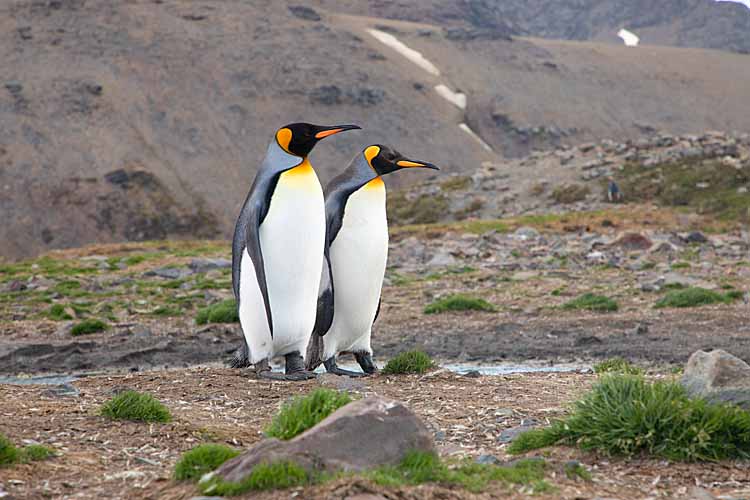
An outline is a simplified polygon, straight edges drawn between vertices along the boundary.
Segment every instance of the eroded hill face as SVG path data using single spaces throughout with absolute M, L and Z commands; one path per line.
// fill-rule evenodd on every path
M 313 152 L 312 160 L 324 182 L 345 166 L 356 152 L 371 143 L 389 143 L 407 155 L 440 164 L 444 172 L 473 172 L 485 161 L 524 155 L 531 150 L 610 137 L 636 138 L 655 129 L 681 133 L 750 128 L 750 117 L 744 110 L 750 87 L 748 56 L 709 51 L 657 48 L 637 52 L 621 46 L 508 38 L 515 29 L 449 27 L 344 15 L 344 6 L 327 2 L 313 8 L 279 2 L 224 2 L 81 0 L 14 0 L 0 4 L 0 182 L 3 223 L 0 227 L 0 256 L 19 259 L 47 250 L 91 243 L 160 238 L 228 236 L 274 129 L 286 123 L 302 120 L 325 124 L 358 123 L 366 129 L 328 139 Z M 374 28 L 389 33 L 436 65 L 440 74 L 431 74 L 367 32 Z M 435 92 L 437 84 L 465 95 L 466 109 Z M 425 179 L 422 172 L 391 176 L 391 185 Z M 370 14 L 387 16 L 391 3 Z M 424 19 L 438 23 L 427 5 Z M 477 133 L 477 138 L 459 128 L 460 123 Z

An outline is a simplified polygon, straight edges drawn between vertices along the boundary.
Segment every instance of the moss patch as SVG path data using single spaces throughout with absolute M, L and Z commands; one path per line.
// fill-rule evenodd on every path
M 101 320 L 95 319 L 88 319 L 80 322 L 73 326 L 71 331 L 71 335 L 76 336 L 85 335 L 99 332 L 103 331 L 107 329 L 107 324 Z
M 184 453 L 175 466 L 174 475 L 175 479 L 180 480 L 188 480 L 197 481 L 205 474 L 214 470 L 228 460 L 238 455 L 239 451 L 225 445 L 217 444 L 202 444 Z
M 438 300 L 425 307 L 424 314 L 433 314 L 454 311 L 477 311 L 496 312 L 496 307 L 492 304 L 483 299 L 471 297 L 461 294 L 454 294 Z
M 353 401 L 348 393 L 320 388 L 303 397 L 296 397 L 284 405 L 265 431 L 266 436 L 288 440 L 309 429 L 327 417 L 336 410 Z
M 387 375 L 404 374 L 421 374 L 426 372 L 435 366 L 433 360 L 424 352 L 415 350 L 401 353 L 396 356 L 387 362 L 386 366 L 383 368 L 382 373 Z
M 724 294 L 714 291 L 698 287 L 687 288 L 670 291 L 661 299 L 655 304 L 654 308 L 683 308 L 696 307 L 713 304 L 725 304 L 737 299 L 737 294 Z M 738 297 L 741 298 L 741 292 Z
M 593 369 L 596 374 L 613 373 L 621 373 L 637 375 L 643 374 L 643 369 L 632 364 L 623 358 L 618 357 L 616 358 L 611 358 L 593 365 Z
M 53 457 L 55 454 L 54 450 L 44 445 L 32 444 L 34 445 L 29 445 L 21 449 L 19 455 L 19 460 L 23 462 L 40 461 Z
M 591 293 L 586 293 L 573 300 L 566 303 L 561 307 L 567 310 L 587 310 L 599 312 L 610 312 L 617 311 L 619 307 L 615 301 L 605 296 L 598 295 Z
M 236 301 L 233 299 L 228 299 L 221 302 L 206 307 L 199 310 L 196 319 L 196 323 L 199 325 L 210 323 L 234 323 L 239 321 L 237 305 Z
M 149 394 L 129 390 L 116 395 L 102 406 L 100 413 L 104 416 L 118 420 L 125 420 L 147 422 L 169 422 L 171 419 L 171 415 L 168 409 L 161 403 Z
M 59 321 L 70 320 L 73 318 L 65 310 L 64 306 L 60 304 L 55 304 L 51 306 L 47 312 L 47 316 L 54 321 Z
M 556 187 L 551 194 L 551 198 L 557 203 L 564 204 L 569 204 L 585 200 L 591 191 L 588 186 L 580 184 L 572 184 Z
M 0 467 L 7 466 L 11 465 L 17 462 L 19 454 L 18 449 L 3 434 L 0 434 Z

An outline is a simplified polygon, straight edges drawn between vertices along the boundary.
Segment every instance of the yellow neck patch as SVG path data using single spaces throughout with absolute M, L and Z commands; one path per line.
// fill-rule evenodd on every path
M 380 147 L 376 146 L 370 146 L 365 149 L 364 154 L 364 155 L 370 166 L 374 171 L 374 168 L 371 163 L 374 158 L 378 155 L 380 151 Z
M 282 148 L 286 152 L 291 154 L 288 148 L 292 138 L 292 131 L 287 128 L 281 128 L 276 134 L 276 139 L 278 143 Z
M 293 168 L 282 173 L 279 180 L 283 185 L 291 188 L 304 190 L 313 189 L 320 189 L 320 184 L 316 174 L 310 162 L 305 158 L 301 164 Z
M 379 176 L 374 179 L 368 182 L 364 187 L 365 190 L 384 190 L 385 188 L 384 182 L 380 176 Z

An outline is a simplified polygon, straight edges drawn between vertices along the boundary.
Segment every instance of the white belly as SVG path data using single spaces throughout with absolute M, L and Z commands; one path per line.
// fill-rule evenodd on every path
M 350 196 L 347 202 L 342 226 L 330 249 L 334 288 L 334 318 L 330 329 L 324 337 L 324 360 L 343 351 L 362 351 L 371 352 L 370 342 L 371 330 L 380 298 L 388 251 L 388 233 L 385 204 L 385 187 L 380 179 L 376 179 Z
M 240 319 L 250 353 L 250 362 L 255 363 L 263 359 L 298 351 L 304 356 L 315 321 L 320 272 L 322 266 L 325 231 L 324 199 L 321 186 L 311 167 L 303 165 L 281 175 L 274 192 L 267 215 L 260 227 L 260 239 L 273 324 L 273 339 L 270 335 L 263 299 L 258 286 L 252 261 L 245 250 L 241 265 L 240 292 Z

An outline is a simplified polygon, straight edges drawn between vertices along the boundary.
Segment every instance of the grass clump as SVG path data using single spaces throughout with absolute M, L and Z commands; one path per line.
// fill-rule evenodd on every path
M 496 312 L 496 307 L 492 304 L 483 299 L 471 297 L 461 294 L 454 294 L 438 300 L 425 307 L 424 314 L 433 314 L 454 311 L 463 311 L 472 310 L 479 311 Z
M 396 466 L 382 467 L 367 474 L 370 479 L 382 486 L 390 486 L 413 485 L 427 483 L 437 483 L 460 486 L 471 492 L 480 492 L 491 482 L 496 481 L 515 484 L 532 485 L 536 491 L 550 488 L 544 481 L 544 470 L 546 465 L 544 461 L 532 459 L 521 460 L 510 466 L 500 466 L 471 463 L 463 463 L 454 468 L 450 468 L 440 460 L 438 456 L 432 453 L 412 451 Z
M 580 184 L 571 184 L 569 185 L 561 186 L 554 189 L 550 196 L 556 203 L 565 204 L 569 204 L 585 200 L 591 191 L 588 186 Z
M 724 294 L 699 287 L 688 288 L 673 290 L 669 292 L 655 304 L 654 308 L 683 308 L 696 307 L 713 304 L 729 303 L 735 300 L 734 296 L 731 292 L 728 294 Z
M 592 477 L 590 472 L 581 464 L 575 461 L 571 461 L 564 465 L 564 471 L 568 479 L 573 479 L 580 478 L 585 481 L 591 481 Z
M 199 310 L 196 319 L 196 323 L 199 325 L 210 323 L 234 323 L 239 321 L 239 318 L 236 301 L 233 299 L 228 299 L 223 301 L 206 307 Z
M 72 316 L 65 311 L 65 307 L 60 304 L 54 304 L 48 309 L 47 315 L 51 320 L 58 321 L 71 320 Z
M 386 366 L 383 368 L 382 373 L 387 375 L 402 374 L 423 374 L 435 366 L 433 360 L 424 352 L 415 350 L 401 353 L 396 356 L 387 362 Z
M 643 369 L 632 364 L 628 361 L 620 357 L 616 357 L 605 360 L 594 365 L 593 369 L 596 374 L 615 373 L 621 373 L 635 375 L 639 375 L 643 374 Z
M 101 320 L 97 319 L 88 319 L 80 322 L 73 326 L 71 331 L 71 335 L 76 336 L 85 335 L 99 332 L 103 331 L 107 329 L 107 324 Z
M 387 203 L 387 211 L 390 221 L 394 224 L 428 224 L 437 222 L 443 214 L 448 213 L 449 203 L 446 197 L 442 194 L 432 195 L 421 195 L 413 199 L 409 199 L 403 192 L 397 192 L 388 196 Z
M 17 448 L 4 435 L 0 434 L 0 467 L 7 466 L 11 465 L 17 462 L 19 458 L 19 452 Z
M 320 388 L 303 397 L 296 397 L 284 405 L 265 431 L 266 436 L 288 440 L 311 428 L 334 412 L 352 401 L 351 397 L 348 393 L 327 389 Z
M 734 406 L 708 403 L 704 400 L 689 398 L 681 385 L 672 381 L 647 382 L 642 376 L 619 374 L 611 374 L 601 379 L 590 392 L 575 404 L 571 415 L 547 428 L 523 434 L 510 445 L 508 452 L 521 453 L 537 448 L 557 444 L 576 445 L 585 450 L 595 450 L 610 455 L 632 456 L 642 454 L 680 461 L 716 461 L 726 459 L 750 459 L 750 413 Z
M 619 310 L 619 305 L 612 299 L 605 296 L 593 294 L 594 293 L 586 293 L 564 304 L 562 309 L 573 310 L 588 310 L 598 312 L 611 312 Z
M 171 419 L 171 415 L 168 409 L 161 403 L 149 394 L 128 390 L 118 394 L 102 406 L 101 410 L 101 414 L 112 419 L 148 422 L 169 422 Z
M 33 444 L 22 448 L 19 452 L 19 460 L 22 462 L 41 461 L 49 458 L 55 456 L 55 451 L 45 445 Z
M 314 482 L 315 478 L 295 462 L 283 461 L 272 463 L 261 463 L 255 467 L 247 478 L 240 482 L 229 482 L 214 478 L 200 484 L 201 491 L 205 494 L 224 496 L 230 496 L 239 495 L 248 491 L 260 491 L 282 489 L 306 485 Z
M 218 444 L 202 444 L 184 453 L 175 466 L 174 474 L 175 480 L 188 480 L 195 481 L 201 478 L 205 474 L 214 470 L 228 460 L 236 456 L 240 453 L 229 446 Z

